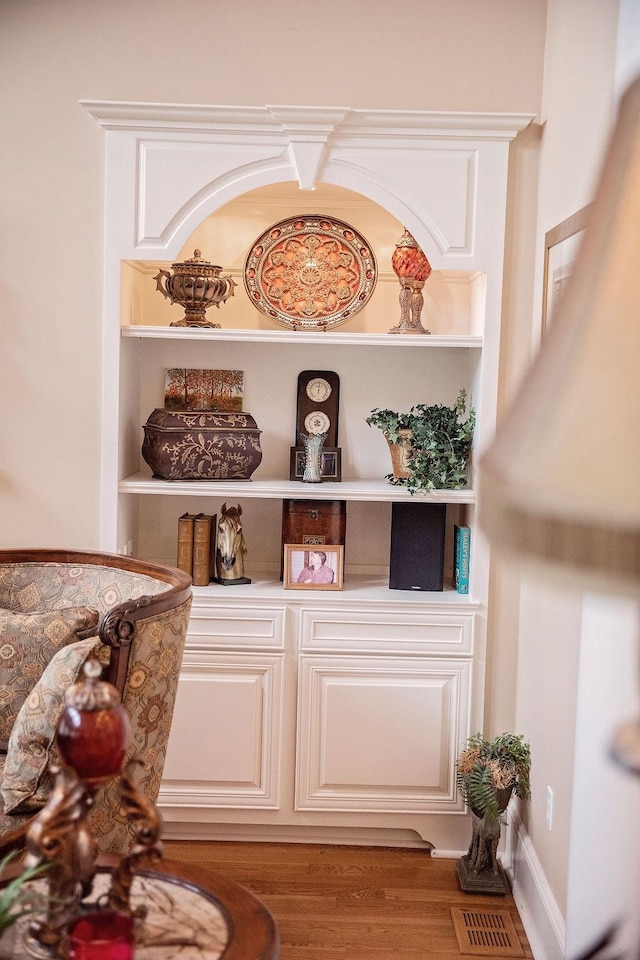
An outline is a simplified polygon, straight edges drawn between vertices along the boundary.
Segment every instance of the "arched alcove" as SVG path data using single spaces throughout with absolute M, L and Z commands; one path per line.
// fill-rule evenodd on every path
M 94 103 L 85 105 L 107 132 L 105 247 L 103 474 L 103 546 L 175 563 L 178 519 L 185 512 L 215 515 L 223 502 L 242 505 L 248 551 L 242 593 L 211 584 L 197 588 L 161 797 L 166 824 L 202 838 L 224 834 L 333 837 L 392 838 L 398 843 L 426 841 L 442 851 L 466 848 L 469 834 L 455 785 L 455 760 L 468 735 L 482 724 L 490 552 L 475 522 L 476 491 L 472 481 L 462 490 L 437 490 L 417 498 L 385 481 L 391 463 L 383 434 L 365 423 L 372 407 L 406 410 L 418 402 L 452 404 L 463 387 L 477 410 L 478 448 L 495 424 L 508 144 L 530 117 L 412 113 L 300 107 L 256 108 Z M 308 212 L 338 218 L 359 231 L 376 254 L 378 283 L 365 307 L 336 329 L 286 330 L 255 309 L 243 285 L 244 261 L 253 243 L 271 224 Z M 264 457 L 249 481 L 154 478 L 141 457 L 142 426 L 154 409 L 163 406 L 165 373 L 171 367 L 244 371 L 244 410 L 256 418 Z M 344 587 L 334 592 L 289 591 L 279 578 L 284 500 L 347 504 Z M 290 475 L 290 453 L 297 440 L 297 378 L 301 372 L 329 371 L 340 378 L 339 442 L 343 476 L 310 487 Z M 389 589 L 392 504 L 446 505 L 443 591 Z M 184 311 L 161 296 L 153 279 L 159 270 L 192 256 L 195 248 L 236 280 L 235 295 L 213 313 L 220 329 L 173 327 Z M 398 284 L 390 257 L 406 226 L 426 253 L 434 270 L 424 287 L 426 335 L 389 336 L 399 319 Z M 453 524 L 466 523 L 471 531 L 469 594 L 460 595 L 453 582 Z M 224 737 L 195 742 L 194 729 L 233 729 L 233 746 Z
M 353 190 L 319 182 L 314 190 L 301 191 L 297 182 L 286 181 L 255 188 L 240 194 L 214 209 L 203 219 L 196 222 L 196 215 L 204 212 L 205 206 L 197 206 L 183 221 L 173 240 L 184 235 L 186 226 L 193 228 L 170 261 L 165 255 L 158 259 L 129 261 L 123 266 L 121 315 L 124 323 L 133 315 L 140 324 L 170 324 L 180 317 L 180 308 L 158 294 L 153 278 L 159 269 L 171 270 L 171 263 L 191 258 L 197 248 L 206 260 L 221 266 L 224 275 L 230 275 L 237 285 L 235 296 L 217 310 L 210 310 L 207 318 L 231 329 L 276 329 L 278 325 L 257 310 L 245 294 L 243 266 L 255 240 L 272 225 L 287 218 L 311 214 L 334 217 L 355 228 L 366 240 L 374 254 L 377 265 L 377 281 L 371 300 L 363 310 L 352 316 L 344 330 L 354 333 L 384 333 L 399 322 L 398 282 L 390 263 L 395 246 L 406 226 L 377 202 Z M 481 329 L 482 292 L 483 276 L 476 271 L 446 271 L 435 269 L 424 288 L 425 326 L 440 334 L 463 335 Z
M 187 200 L 172 215 L 158 237 L 167 254 L 166 259 L 180 259 L 203 223 L 209 221 L 213 216 L 252 198 L 279 201 L 282 207 L 296 212 L 317 211 L 326 203 L 325 213 L 336 207 L 368 207 L 376 210 L 381 229 L 386 221 L 406 226 L 418 240 L 430 259 L 440 257 L 447 249 L 448 243 L 442 232 L 426 211 L 419 217 L 411 206 L 410 187 L 406 197 L 400 198 L 386 186 L 366 175 L 367 171 L 329 164 L 323 172 L 323 179 L 307 190 L 302 190 L 297 180 L 279 179 L 283 172 L 280 168 L 267 165 L 249 173 L 244 169 L 208 184 Z

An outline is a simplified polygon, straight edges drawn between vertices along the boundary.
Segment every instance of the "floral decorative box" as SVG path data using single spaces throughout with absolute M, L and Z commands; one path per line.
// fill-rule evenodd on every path
M 143 428 L 145 434 L 142 449 L 142 456 L 151 468 L 154 477 L 166 480 L 248 480 L 261 462 L 260 432 L 253 417 L 247 413 L 236 413 L 201 411 L 171 411 L 159 408 L 152 412 Z

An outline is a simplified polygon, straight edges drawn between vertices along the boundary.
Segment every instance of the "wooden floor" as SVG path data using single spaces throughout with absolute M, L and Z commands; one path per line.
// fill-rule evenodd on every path
M 509 910 L 526 958 L 533 958 L 512 897 L 462 893 L 456 877 L 456 861 L 433 858 L 421 850 L 369 847 L 274 843 L 165 841 L 165 857 L 222 873 L 252 891 L 268 907 L 278 926 L 281 943 L 280 960 L 450 960 L 461 957 L 450 911 L 451 906 L 482 911 Z M 497 959 L 501 954 L 484 953 L 486 960 Z

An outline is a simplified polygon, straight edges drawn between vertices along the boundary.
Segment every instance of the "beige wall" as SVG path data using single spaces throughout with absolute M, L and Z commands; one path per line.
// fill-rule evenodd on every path
M 0 157 L 1 230 L 0 235 L 0 289 L 2 293 L 2 370 L 0 399 L 4 410 L 0 480 L 0 545 L 98 547 L 98 488 L 100 445 L 102 174 L 103 134 L 77 102 L 83 98 L 238 104 L 304 104 L 388 108 L 538 112 L 541 103 L 545 0 L 422 0 L 402 10 L 394 0 L 325 0 L 321 4 L 307 0 L 236 0 L 232 3 L 158 0 L 105 0 L 101 4 L 79 0 L 5 0 L 0 7 L 0 115 L 5 136 Z
M 527 830 L 550 892 L 566 922 L 568 955 L 582 953 L 624 907 L 619 895 L 614 908 L 608 891 L 622 889 L 637 860 L 611 855 L 613 849 L 632 851 L 637 845 L 637 828 L 622 817 L 617 822 L 617 835 L 602 797 L 607 794 L 606 784 L 616 776 L 605 750 L 619 719 L 620 694 L 630 673 L 636 671 L 633 643 L 610 643 L 606 669 L 599 669 L 604 683 L 596 697 L 584 688 L 582 677 L 599 673 L 589 645 L 594 615 L 602 615 L 604 601 L 582 594 L 581 589 L 528 574 L 522 577 L 518 649 L 518 673 L 515 726 L 526 733 L 532 744 L 532 799 L 525 812 Z M 618 4 L 615 0 L 549 0 L 537 199 L 538 215 L 531 339 L 532 352 L 539 344 L 544 240 L 544 233 L 592 200 L 615 116 Z M 549 831 L 546 821 L 547 786 L 552 787 L 554 798 L 553 829 Z M 584 826 L 602 820 L 609 828 L 598 836 Z M 631 781 L 615 787 L 628 797 L 636 786 Z M 513 582 L 518 573 L 510 566 Z

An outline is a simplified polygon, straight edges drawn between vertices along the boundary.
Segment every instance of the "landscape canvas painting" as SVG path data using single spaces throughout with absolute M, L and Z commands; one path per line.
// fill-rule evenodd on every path
M 201 410 L 225 412 L 242 412 L 243 406 L 244 372 L 235 370 L 200 369 L 192 368 L 165 368 L 165 410 Z

